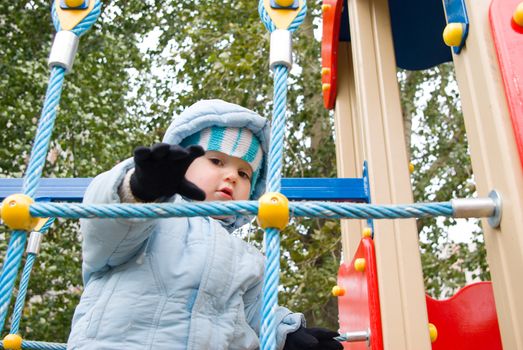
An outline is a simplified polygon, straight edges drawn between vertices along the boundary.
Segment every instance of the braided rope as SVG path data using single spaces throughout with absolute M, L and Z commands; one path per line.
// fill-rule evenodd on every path
M 33 266 L 36 259 L 36 254 L 30 252 L 27 257 L 19 287 L 19 291 L 16 300 L 12 318 L 11 333 L 15 334 L 19 332 L 19 327 L 25 302 L 26 295 L 29 282 Z M 42 227 L 39 232 L 44 233 L 50 228 L 52 224 L 55 220 L 55 218 L 50 218 Z
M 274 316 L 275 309 L 277 305 L 280 265 L 280 232 L 276 229 L 266 229 L 265 233 L 266 251 L 266 262 L 265 266 L 262 309 L 262 321 L 260 334 L 261 350 L 272 350 L 276 348 L 276 326 Z M 272 192 L 280 192 L 281 186 L 282 162 L 286 120 L 286 111 L 288 68 L 283 65 L 277 65 L 274 70 L 274 100 L 273 115 L 271 127 L 271 141 L 268 159 L 268 168 L 267 191 Z M 260 0 L 258 7 L 260 17 L 268 31 L 272 33 L 276 28 L 265 8 L 264 1 Z M 287 29 L 292 32 L 296 30 L 304 20 L 307 8 L 305 3 L 298 14 Z
M 31 205 L 30 214 L 35 217 L 57 217 L 74 219 L 87 218 L 154 218 L 187 217 L 229 215 L 258 215 L 259 201 L 230 201 L 228 202 L 169 203 L 133 204 L 95 204 L 65 203 L 36 203 Z M 438 216 L 453 217 L 454 213 L 451 202 L 421 203 L 402 205 L 383 205 L 310 201 L 308 202 L 289 202 L 290 215 L 296 217 L 313 217 L 337 219 L 345 218 L 352 219 L 393 219 L 434 217 Z
M 68 349 L 66 344 L 58 343 L 47 342 L 33 341 L 29 341 L 23 340 L 22 343 L 22 349 L 27 350 L 64 350 Z M 2 342 L 0 340 L 0 349 L 4 349 Z
M 40 119 L 30 157 L 29 164 L 24 177 L 23 188 L 23 193 L 31 197 L 33 197 L 37 191 L 43 169 L 56 116 L 61 94 L 65 73 L 65 68 L 54 66 L 51 70 L 49 82 Z M 0 278 L 0 332 L 3 331 L 6 316 L 14 286 L 14 282 L 18 273 L 26 240 L 26 233 L 22 231 L 13 231 L 6 255 L 6 260 Z M 72 32 L 78 36 L 83 35 L 94 23 L 101 13 L 101 2 L 97 0 L 94 7 L 86 17 L 77 25 L 73 28 Z M 56 30 L 60 31 L 60 26 L 55 7 L 53 2 L 51 11 L 54 25 Z
M 18 334 L 20 322 L 25 301 L 26 294 L 30 277 L 31 272 L 36 258 L 36 254 L 31 253 L 28 254 L 22 275 L 22 278 L 20 284 L 19 291 L 18 295 L 16 299 L 15 306 L 13 314 L 13 319 L 10 332 L 14 334 Z
M 31 341 L 23 341 L 22 344 L 22 349 L 35 350 L 64 350 L 68 349 L 66 344 L 58 343 L 47 342 Z
M 22 258 L 27 237 L 25 231 L 13 231 L 6 256 L 6 260 L 2 272 L 0 283 L 0 333 L 3 329 L 13 289 L 19 269 Z

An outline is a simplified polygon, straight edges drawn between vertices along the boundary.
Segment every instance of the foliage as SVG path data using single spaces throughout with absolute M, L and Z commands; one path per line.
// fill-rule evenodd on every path
M 447 201 L 453 198 L 471 197 L 476 193 L 460 102 L 452 64 L 443 64 L 425 71 L 400 72 L 399 78 L 404 115 L 407 120 L 406 125 L 412 125 L 411 136 L 411 158 L 416 170 L 412 175 L 412 179 L 415 201 Z M 426 288 L 429 293 L 436 297 L 452 295 L 457 289 L 474 279 L 484 280 L 489 278 L 486 256 L 480 227 L 476 225 L 470 237 L 470 242 L 457 242 L 449 237 L 449 231 L 456 223 L 455 219 L 438 220 L 431 218 L 418 221 L 423 268 Z
M 272 112 L 272 79 L 268 65 L 268 34 L 258 17 L 256 1 L 205 1 L 111 0 L 104 4 L 102 16 L 93 29 L 81 38 L 80 47 L 72 74 L 67 75 L 44 176 L 49 177 L 91 177 L 129 156 L 136 145 L 158 142 L 175 114 L 200 99 L 219 98 L 243 105 L 268 117 Z M 26 166 L 48 79 L 47 57 L 54 32 L 50 19 L 48 0 L 0 1 L 0 47 L 3 53 L 0 64 L 0 177 L 21 177 Z M 427 72 L 399 72 L 406 123 L 423 142 L 412 142 L 412 158 L 418 170 L 412 175 L 416 200 L 446 200 L 451 196 L 468 196 L 475 193 L 456 92 L 447 88 L 452 85 L 451 66 L 443 65 Z M 335 159 L 332 118 L 322 107 L 320 79 L 320 46 L 314 35 L 320 13 L 320 3 L 309 3 L 309 15 L 294 37 L 295 67 L 290 75 L 288 105 L 289 117 L 284 172 L 285 177 L 335 177 Z M 328 294 L 334 283 L 340 259 L 340 230 L 338 221 L 301 219 L 289 226 L 282 234 L 282 263 L 280 303 L 305 313 L 309 324 L 337 329 L 337 301 Z M 66 341 L 72 315 L 81 293 L 81 244 L 76 223 L 62 220 L 47 235 L 30 284 L 21 332 L 25 338 L 61 342 Z M 480 235 L 474 235 L 475 250 L 464 244 L 449 244 L 450 253 L 445 253 L 442 243 L 448 243 L 444 226 L 429 220 L 420 222 L 424 267 L 428 289 L 438 296 L 464 281 L 463 270 L 473 271 L 483 278 L 487 275 Z M 255 244 L 261 245 L 262 235 L 258 230 Z M 424 86 L 431 86 L 431 94 L 426 98 Z M 5 252 L 6 240 L 1 239 L 0 250 Z M 3 239 L 9 235 L 0 230 Z
M 44 176 L 49 177 L 89 177 L 111 167 L 116 162 L 129 156 L 134 146 L 158 141 L 174 115 L 199 99 L 218 98 L 241 104 L 269 117 L 272 103 L 272 79 L 268 65 L 268 33 L 259 20 L 255 2 L 206 2 L 204 7 L 192 1 L 173 1 L 168 5 L 158 1 L 115 1 L 105 4 L 101 18 L 82 39 L 72 74 L 67 75 Z M 54 31 L 51 25 L 47 1 L 1 2 L 0 11 L 1 33 L 0 46 L 6 51 L 0 62 L 2 74 L 1 81 L 0 127 L 5 131 L 0 136 L 0 177 L 21 177 L 27 162 L 48 79 L 47 57 Z M 313 16 L 309 16 L 295 39 L 297 69 L 291 72 L 290 77 L 288 146 L 291 150 L 285 158 L 285 176 L 334 176 L 334 158 L 331 121 L 318 94 L 320 81 L 319 44 L 313 37 L 313 18 L 319 14 L 319 5 L 314 5 Z M 66 341 L 71 317 L 82 289 L 80 272 L 81 252 L 76 223 L 62 222 L 52 228 L 36 264 L 29 290 L 21 331 L 25 338 L 52 341 Z M 307 313 L 312 323 L 337 328 L 336 306 L 327 293 L 334 280 L 339 260 L 340 240 L 336 223 L 313 220 L 300 222 L 299 229 L 289 228 L 283 236 L 284 252 L 294 245 L 304 247 L 302 252 L 295 252 L 283 266 L 282 280 L 285 284 L 281 302 Z M 300 289 L 300 298 L 293 292 Z M 5 239 L 0 248 L 5 251 Z

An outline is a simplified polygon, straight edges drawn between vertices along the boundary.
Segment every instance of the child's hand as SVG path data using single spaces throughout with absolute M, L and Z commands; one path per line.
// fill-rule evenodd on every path
M 338 333 L 327 329 L 319 328 L 310 328 L 300 327 L 299 329 L 292 333 L 287 334 L 286 341 L 283 350 L 342 350 L 343 348 L 342 344 L 333 338 L 340 335 Z
M 150 147 L 137 147 L 134 151 L 135 170 L 130 179 L 130 187 L 131 191 L 136 198 L 146 202 L 151 202 L 162 197 L 171 197 L 176 193 L 195 200 L 205 200 L 205 193 L 193 183 L 185 179 L 185 174 L 188 168 L 194 159 L 204 155 L 204 150 L 199 146 L 191 146 L 187 148 L 176 145 L 172 145 L 164 143 L 158 143 Z

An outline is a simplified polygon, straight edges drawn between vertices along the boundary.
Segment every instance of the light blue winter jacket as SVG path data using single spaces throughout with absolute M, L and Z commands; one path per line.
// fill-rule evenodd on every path
M 258 250 L 226 230 L 220 220 L 196 217 L 147 220 L 143 219 L 101 219 L 81 220 L 81 230 L 83 237 L 83 273 L 85 289 L 74 315 L 67 349 L 152 349 L 156 350 L 255 349 L 259 348 L 258 334 L 260 329 L 264 258 Z M 268 142 L 268 127 L 265 119 L 244 108 L 217 100 L 198 102 L 176 118 L 164 136 L 164 142 L 177 143 L 191 134 L 211 125 L 248 127 L 257 135 L 266 151 Z M 84 198 L 84 203 L 120 203 L 118 190 L 128 170 L 134 166 L 131 158 L 107 172 L 96 177 L 88 188 Z M 304 322 L 302 314 L 295 314 L 281 306 L 276 310 L 278 350 L 283 347 L 286 334 L 295 330 Z M 265 173 L 262 169 L 262 182 L 257 184 L 252 197 L 257 197 L 263 192 Z M 185 201 L 179 195 L 169 200 L 178 202 Z

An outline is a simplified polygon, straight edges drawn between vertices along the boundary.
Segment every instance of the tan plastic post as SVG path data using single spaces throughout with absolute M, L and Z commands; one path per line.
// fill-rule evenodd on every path
M 336 103 L 334 113 L 335 120 L 336 140 L 337 171 L 338 177 L 349 177 L 353 178 L 362 176 L 364 158 L 362 153 L 361 130 L 361 126 L 356 124 L 358 120 L 356 117 L 358 113 L 357 108 L 351 50 L 349 43 L 340 41 L 338 49 L 338 69 L 337 80 L 338 82 Z M 350 263 L 361 239 L 361 233 L 366 224 L 365 220 L 341 220 L 343 255 L 343 262 Z
M 349 0 L 348 5 L 353 63 L 357 102 L 357 119 L 353 124 L 360 125 L 362 152 L 369 165 L 369 177 L 373 204 L 390 204 L 409 203 L 413 201 L 408 169 L 408 164 L 396 72 L 395 58 L 390 27 L 390 18 L 387 0 Z M 427 327 L 428 323 L 416 225 L 414 220 L 375 220 L 375 237 L 382 324 L 385 350 L 429 350 L 431 346 Z
M 501 335 L 504 349 L 523 349 L 523 281 L 522 276 L 523 258 L 523 174 L 519 160 L 503 88 L 489 23 L 489 10 L 490 0 L 470 0 L 466 3 L 470 24 L 469 32 L 465 47 L 460 55 L 455 55 L 454 60 L 474 173 L 477 186 L 478 196 L 486 196 L 493 189 L 498 190 L 503 200 L 503 213 L 500 229 L 491 229 L 486 219 L 482 221 L 487 251 L 487 258 L 490 268 Z M 509 17 L 506 25 L 510 25 Z

